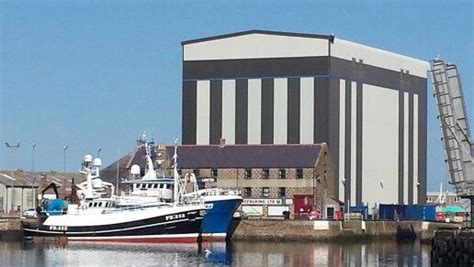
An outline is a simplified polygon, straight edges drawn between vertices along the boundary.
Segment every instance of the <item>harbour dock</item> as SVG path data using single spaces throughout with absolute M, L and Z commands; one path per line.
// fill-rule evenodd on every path
M 247 241 L 322 241 L 320 242 L 341 241 L 373 240 L 382 239 L 397 239 L 402 233 L 402 238 L 408 233 L 414 234 L 415 238 L 423 242 L 430 242 L 436 229 L 444 229 L 448 228 L 457 229 L 461 224 L 417 221 L 351 221 L 303 220 L 261 220 L 245 219 L 240 222 L 233 235 L 232 240 Z M 23 237 L 21 229 L 21 220 L 17 217 L 2 217 L 0 220 L 0 240 L 10 239 L 19 240 Z

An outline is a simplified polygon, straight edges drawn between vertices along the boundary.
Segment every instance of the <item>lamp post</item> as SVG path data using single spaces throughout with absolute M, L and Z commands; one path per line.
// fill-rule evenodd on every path
M 348 199 L 346 199 L 346 179 L 344 178 L 342 178 L 341 182 L 343 186 L 343 194 L 345 209 L 344 213 L 349 213 L 349 208 L 350 204 Z
M 33 144 L 32 147 L 32 174 L 34 174 L 35 168 L 35 149 L 37 145 L 35 144 Z
M 33 181 L 31 186 L 32 202 L 32 208 L 36 207 L 35 206 L 35 197 L 34 186 L 36 178 L 36 175 L 34 174 L 35 168 L 35 149 L 37 145 L 35 144 L 33 144 L 32 147 L 32 171 Z
M 69 147 L 67 146 L 69 145 L 65 145 L 63 148 L 63 174 L 65 177 L 66 169 L 66 152 Z
M 6 205 L 7 203 L 6 210 L 7 212 L 11 211 L 13 200 L 13 190 L 14 170 L 13 166 L 10 167 L 12 168 L 11 175 L 11 179 L 12 177 L 11 184 L 11 193 L 10 200 L 11 198 L 10 204 L 10 208 L 9 210 L 8 199 L 8 190 L 6 187 Z M 19 149 L 20 147 L 20 142 L 19 142 L 15 145 L 11 145 L 7 142 L 5 142 L 6 147 L 11 151 L 12 151 L 12 155 L 14 150 L 15 149 Z M 13 160 L 13 155 L 12 158 Z

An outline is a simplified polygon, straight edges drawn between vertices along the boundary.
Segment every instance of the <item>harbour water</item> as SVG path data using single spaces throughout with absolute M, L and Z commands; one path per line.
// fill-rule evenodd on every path
M 360 243 L 319 243 L 297 242 L 254 242 L 234 241 L 229 243 L 203 243 L 201 248 L 196 244 L 145 244 L 95 243 L 38 244 L 19 242 L 0 242 L 0 266 L 273 266 L 430 266 L 430 246 L 421 244 L 419 242 L 398 244 L 394 241 L 383 241 Z

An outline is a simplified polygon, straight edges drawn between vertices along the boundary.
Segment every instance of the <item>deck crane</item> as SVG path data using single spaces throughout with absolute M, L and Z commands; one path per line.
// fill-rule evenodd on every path
M 471 227 L 474 227 L 474 145 L 470 130 L 459 73 L 455 64 L 447 63 L 440 59 L 436 58 L 430 62 L 434 94 L 433 95 L 436 102 L 438 117 L 442 133 L 442 140 L 447 168 L 448 174 L 450 179 L 449 183 L 453 185 L 459 197 L 470 200 Z

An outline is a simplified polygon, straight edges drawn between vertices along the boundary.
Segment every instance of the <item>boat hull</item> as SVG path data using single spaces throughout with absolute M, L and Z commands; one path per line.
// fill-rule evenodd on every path
M 233 216 L 242 201 L 242 197 L 232 196 L 216 196 L 214 197 L 203 197 L 206 207 L 206 211 L 202 225 L 202 236 L 203 240 L 208 241 L 222 241 L 230 239 L 232 234 L 231 228 L 231 224 Z
M 202 209 L 191 209 L 179 209 L 168 212 L 150 209 L 111 214 L 87 215 L 67 215 L 51 216 L 46 218 L 40 219 L 37 224 L 25 224 L 23 226 L 25 237 L 41 237 L 64 238 L 68 241 L 113 242 L 147 242 L 166 243 L 170 242 L 177 243 L 192 243 L 197 241 L 201 233 L 201 227 L 203 219 L 202 213 Z

